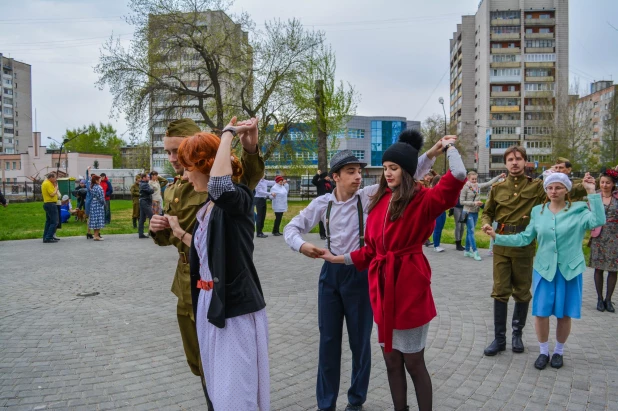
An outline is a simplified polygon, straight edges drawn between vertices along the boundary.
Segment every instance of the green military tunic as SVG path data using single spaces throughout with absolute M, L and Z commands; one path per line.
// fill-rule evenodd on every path
M 200 370 L 201 366 L 195 321 L 192 304 L 189 259 L 190 247 L 185 244 L 173 235 L 172 230 L 168 228 L 155 233 L 150 231 L 151 236 L 156 244 L 162 246 L 174 245 L 178 250 L 179 256 L 171 290 L 178 298 L 177 311 L 179 326 L 187 360 L 193 373 L 198 376 L 202 374 Z M 191 235 L 197 221 L 197 213 L 207 200 L 208 194 L 195 192 L 192 184 L 185 180 L 179 179 L 173 184 L 168 186 L 164 193 L 164 214 L 177 216 L 180 227 Z M 264 175 L 264 162 L 259 153 L 250 154 L 243 150 L 241 161 L 243 172 L 240 182 L 253 190 Z
M 498 222 L 497 233 L 508 234 L 524 231 L 530 220 L 530 215 L 533 207 L 544 202 L 546 198 L 546 193 L 543 186 L 543 180 L 522 176 L 514 176 L 510 175 L 502 182 L 496 183 L 492 187 L 481 218 L 482 225 L 490 225 L 494 221 Z M 534 242 L 524 247 L 510 247 L 494 245 L 493 250 L 493 276 L 494 282 L 492 294 L 492 298 L 506 303 L 512 294 L 516 302 L 528 302 L 531 298 L 530 287 L 531 289 L 533 260 L 537 244 Z M 586 193 L 585 187 L 580 183 L 572 187 L 571 197 L 584 197 Z
M 131 187 L 130 192 L 131 192 L 132 204 L 133 208 L 132 209 L 132 218 L 134 219 L 138 219 L 139 217 L 139 182 L 135 182 Z

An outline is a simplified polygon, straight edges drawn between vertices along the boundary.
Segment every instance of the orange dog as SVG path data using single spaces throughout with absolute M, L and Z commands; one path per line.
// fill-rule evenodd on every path
M 80 209 L 79 208 L 76 212 L 76 216 L 78 221 L 85 222 L 87 221 L 87 217 L 85 211 Z

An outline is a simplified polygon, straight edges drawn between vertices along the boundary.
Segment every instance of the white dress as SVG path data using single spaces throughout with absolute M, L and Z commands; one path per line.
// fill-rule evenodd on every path
M 265 309 L 248 314 L 226 319 L 224 328 L 219 328 L 208 322 L 207 315 L 213 291 L 200 290 L 196 319 L 196 324 L 201 357 L 208 393 L 216 411 L 270 411 L 270 390 L 268 344 L 268 323 Z M 201 262 L 207 262 L 207 236 L 210 211 L 207 209 L 209 202 L 198 211 L 197 217 L 199 226 L 196 233 L 195 245 Z M 200 264 L 200 276 L 203 281 L 212 281 L 212 275 L 207 264 Z

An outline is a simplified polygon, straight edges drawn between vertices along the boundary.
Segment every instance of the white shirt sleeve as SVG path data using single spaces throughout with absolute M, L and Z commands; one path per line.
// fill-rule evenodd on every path
M 291 249 L 298 252 L 305 242 L 302 235 L 311 231 L 319 222 L 330 198 L 327 194 L 316 198 L 304 209 L 287 224 L 284 229 L 284 239 Z
M 415 180 L 421 180 L 425 174 L 427 174 L 431 169 L 435 162 L 436 158 L 432 159 L 429 159 L 425 152 L 418 159 L 417 168 L 414 177 Z

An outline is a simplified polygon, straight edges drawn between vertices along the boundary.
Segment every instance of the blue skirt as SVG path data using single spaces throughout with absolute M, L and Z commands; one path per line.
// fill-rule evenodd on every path
M 583 287 L 583 279 L 581 274 L 567 282 L 558 268 L 552 282 L 545 280 L 535 269 L 533 273 L 533 301 L 532 316 L 547 317 L 552 315 L 558 318 L 568 317 L 577 319 L 581 318 L 582 297 Z

